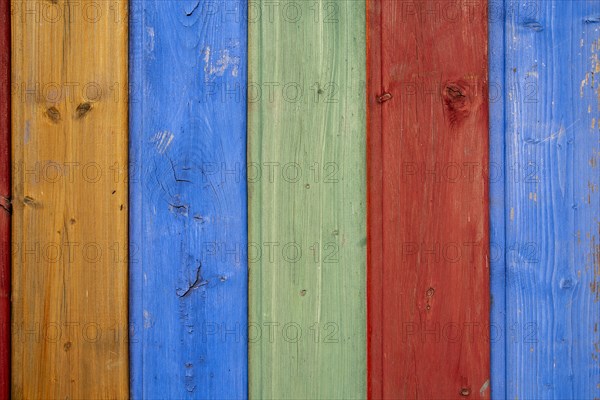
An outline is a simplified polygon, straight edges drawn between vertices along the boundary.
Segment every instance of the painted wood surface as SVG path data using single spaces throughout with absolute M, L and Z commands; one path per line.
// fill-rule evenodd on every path
M 600 257 L 599 130 L 600 110 L 598 76 L 600 69 L 600 3 L 596 1 L 523 1 L 505 3 L 505 127 L 506 159 L 505 163 L 506 279 L 506 391 L 507 398 L 566 399 L 600 398 L 600 393 Z
M 369 250 L 368 256 L 369 398 L 489 398 L 489 233 L 487 168 L 488 164 L 488 86 L 486 2 L 465 3 L 430 1 L 400 2 L 393 0 L 369 1 L 368 28 L 368 121 L 369 186 L 368 207 Z
M 491 397 L 495 399 L 506 399 L 506 369 L 507 365 L 505 355 L 506 337 L 505 333 L 506 325 L 505 303 L 506 299 L 505 286 L 506 282 L 505 253 L 505 177 L 506 173 L 505 162 L 504 119 L 504 105 L 506 93 L 504 83 L 505 56 L 504 29 L 505 18 L 503 1 L 491 1 L 488 8 L 489 50 L 489 86 L 490 122 L 489 133 L 490 141 L 488 177 L 490 188 L 490 325 L 489 333 L 490 341 L 490 375 Z
M 20 1 L 12 3 L 12 180 L 13 184 L 12 365 L 12 399 L 62 398 L 126 398 L 128 394 L 127 291 L 127 90 L 118 90 L 127 87 L 127 3 L 123 1 L 105 2 L 59 0 L 54 2 Z
M 365 286 L 366 248 L 365 55 L 365 2 L 340 0 L 327 2 L 255 2 L 249 8 L 249 158 L 248 171 L 249 193 L 249 268 L 250 272 L 249 355 L 249 398 L 260 399 L 322 398 L 333 399 L 356 399 L 366 397 L 366 321 Z
M 10 273 L 11 268 L 10 261 L 10 223 L 11 217 L 10 158 L 10 2 L 6 1 L 0 5 L 0 143 L 0 399 L 8 399 L 10 391 Z
M 155 0 L 131 3 L 131 73 L 130 138 L 131 177 L 130 261 L 131 370 L 132 398 L 217 398 L 222 399 L 247 398 L 247 250 L 246 135 L 247 28 L 246 8 L 243 1 L 212 2 Z

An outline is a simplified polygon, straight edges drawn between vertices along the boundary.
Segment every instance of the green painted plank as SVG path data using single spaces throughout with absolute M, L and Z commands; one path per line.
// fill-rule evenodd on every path
M 365 2 L 337 0 L 324 2 L 268 1 L 251 3 L 249 9 L 249 87 L 248 91 L 249 201 L 249 394 L 254 399 L 316 398 L 341 399 L 366 398 L 366 307 L 365 303 L 366 233 L 366 164 L 365 55 Z

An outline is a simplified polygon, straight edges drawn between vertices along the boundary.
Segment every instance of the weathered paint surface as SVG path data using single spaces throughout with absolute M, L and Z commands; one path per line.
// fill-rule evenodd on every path
M 130 315 L 132 325 L 131 362 L 132 398 L 209 398 L 230 399 L 247 397 L 247 212 L 245 167 L 246 161 L 246 81 L 247 37 L 246 8 L 242 1 L 213 2 L 156 0 L 132 3 L 130 76 L 132 89 L 130 111 L 131 204 L 130 231 L 131 260 Z
M 10 83 L 10 2 L 6 1 L 0 5 L 0 147 L 0 399 L 8 399 L 10 391 L 10 273 L 10 226 L 11 212 L 10 195 L 11 191 L 10 182 Z
M 87 9 L 78 1 L 61 1 L 50 2 L 22 1 L 12 2 L 12 191 L 13 195 L 12 346 L 12 399 L 85 398 L 126 398 L 128 393 L 127 308 L 127 92 L 119 89 L 127 87 L 127 2 L 95 2 Z
M 249 378 L 250 398 L 259 399 L 357 399 L 366 397 L 366 322 L 365 317 L 366 209 L 365 116 L 365 2 L 340 0 L 327 2 L 284 1 L 269 5 L 268 1 L 252 3 L 249 34 L 250 64 L 249 81 L 249 261 L 250 265 Z
M 435 1 L 400 2 L 393 0 L 370 0 L 369 5 L 368 83 L 367 98 L 369 110 L 368 148 L 369 160 L 368 267 L 369 397 L 374 399 L 421 398 L 489 398 L 489 236 L 487 167 L 488 163 L 488 86 L 486 2 L 450 3 Z
M 506 327 L 503 333 L 506 337 L 506 397 L 511 398 L 591 399 L 600 397 L 600 195 L 598 189 L 600 182 L 600 125 L 599 78 L 600 68 L 600 3 L 596 1 L 523 1 L 505 3 L 505 127 L 506 158 L 505 162 L 506 286 Z

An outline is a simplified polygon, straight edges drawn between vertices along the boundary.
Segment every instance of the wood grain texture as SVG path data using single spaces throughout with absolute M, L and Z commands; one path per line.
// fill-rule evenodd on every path
M 368 271 L 369 397 L 374 399 L 423 398 L 489 398 L 489 231 L 487 170 L 488 150 L 487 2 L 465 3 L 460 2 L 372 0 L 368 2 L 368 144 L 369 169 L 368 192 Z
M 565 399 L 600 398 L 600 300 L 600 218 L 599 169 L 600 109 L 598 79 L 600 68 L 600 3 L 593 1 L 523 1 L 506 3 L 505 62 L 506 99 L 505 103 L 506 149 L 506 207 L 506 394 L 508 398 Z
M 18 1 L 12 3 L 12 139 L 13 181 L 12 362 L 12 399 L 66 398 L 128 398 L 127 301 L 127 91 L 118 88 L 127 88 L 127 5 L 126 1 L 104 2 L 59 0 L 54 2 Z
M 249 202 L 250 319 L 249 324 L 249 395 L 255 399 L 357 399 L 366 397 L 366 325 L 365 284 L 366 244 L 365 81 L 365 2 L 340 0 L 328 2 L 305 2 L 283 1 L 271 6 L 268 1 L 254 2 L 249 27 Z
M 247 399 L 247 250 L 246 133 L 247 31 L 246 5 L 241 0 L 221 2 L 151 0 L 131 3 L 131 49 L 130 78 L 132 86 L 130 117 L 131 200 L 130 235 L 131 256 L 130 271 L 130 314 L 133 327 L 131 351 L 131 392 L 134 399 L 188 398 Z
M 0 5 L 0 130 L 0 399 L 8 399 L 10 391 L 10 270 L 10 225 L 11 221 L 10 154 L 10 16 L 10 2 L 6 1 Z
M 490 296 L 491 300 L 490 309 L 490 376 L 491 396 L 495 399 L 502 399 L 506 398 L 506 317 L 506 312 L 505 213 L 505 178 L 506 174 L 504 125 L 505 117 L 504 103 L 507 95 L 504 81 L 505 59 L 504 29 L 505 23 L 504 1 L 490 1 L 488 11 L 489 43 L 489 87 L 490 121 L 489 133 L 490 139 L 490 165 L 488 171 L 488 178 L 490 186 Z

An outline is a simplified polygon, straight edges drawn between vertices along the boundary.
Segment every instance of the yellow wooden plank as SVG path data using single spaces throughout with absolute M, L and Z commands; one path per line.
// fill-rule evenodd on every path
M 12 335 L 12 395 L 14 399 L 53 398 L 123 399 L 128 397 L 127 290 L 127 53 L 127 1 L 17 1 L 12 4 L 12 83 L 13 216 Z

